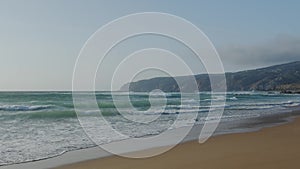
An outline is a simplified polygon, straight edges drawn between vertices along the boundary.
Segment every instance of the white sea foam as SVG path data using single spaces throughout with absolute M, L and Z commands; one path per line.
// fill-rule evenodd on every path
M 55 156 L 67 151 L 93 146 L 94 144 L 88 139 L 80 126 L 73 109 L 71 94 L 65 92 L 23 93 L 19 93 L 0 93 L 2 99 L 0 105 L 0 142 L 4 144 L 0 144 L 0 165 L 21 162 L 30 161 Z M 165 110 L 161 111 L 160 107 L 154 107 L 152 112 L 143 113 L 143 108 L 147 108 L 147 99 L 148 93 L 112 93 L 120 96 L 130 94 L 133 101 L 142 101 L 135 110 L 131 109 L 127 106 L 121 109 L 125 113 L 137 117 L 161 115 L 153 124 L 136 127 L 136 124 L 128 124 L 120 114 L 116 113 L 113 106 L 109 92 L 97 92 L 96 94 L 101 97 L 98 101 L 105 104 L 103 111 L 107 120 L 117 129 L 122 129 L 123 132 L 131 136 L 142 137 L 150 134 L 159 134 L 163 129 L 167 129 L 178 116 L 178 114 L 188 117 L 197 113 L 197 119 L 182 118 L 174 128 L 178 128 L 196 123 L 201 124 L 206 120 L 212 123 L 221 117 L 211 117 L 207 118 L 207 112 L 211 109 L 219 109 L 224 105 L 210 105 L 211 99 L 221 100 L 225 98 L 221 97 L 214 97 L 210 99 L 211 96 L 209 92 L 200 93 L 200 100 L 188 96 L 184 97 L 181 103 L 180 93 L 170 93 L 166 95 L 172 105 L 167 105 Z M 300 95 L 291 95 L 271 94 L 260 92 L 230 92 L 227 96 L 227 100 L 224 113 L 222 117 L 222 121 L 230 121 L 230 124 L 248 119 L 290 110 L 293 106 L 300 106 Z M 83 118 L 88 118 L 90 128 L 100 124 L 100 131 L 95 129 L 95 134 L 101 134 L 104 138 L 104 142 L 111 142 L 123 138 L 118 138 L 111 136 L 105 129 L 108 124 L 97 121 L 94 115 L 98 111 L 91 108 Z M 230 129 L 223 132 L 231 133 Z M 39 150 L 35 147 L 39 144 Z M 89 100 L 82 99 L 88 103 Z M 120 102 L 122 102 L 122 97 L 120 97 Z M 111 110 L 113 114 L 109 114 Z
M 38 110 L 47 109 L 52 107 L 52 105 L 0 105 L 0 110 L 5 111 L 33 111 Z

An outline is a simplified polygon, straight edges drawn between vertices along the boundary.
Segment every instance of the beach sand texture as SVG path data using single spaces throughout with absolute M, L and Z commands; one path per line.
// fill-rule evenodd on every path
M 290 123 L 270 128 L 265 128 L 257 132 L 232 134 L 218 136 L 211 138 L 203 144 L 193 141 L 181 144 L 177 146 L 173 149 L 163 154 L 151 158 L 141 159 L 131 159 L 115 156 L 81 162 L 55 168 L 58 169 L 184 169 L 182 168 L 191 169 L 300 169 L 300 117 Z M 138 153 L 145 153 L 152 150 L 146 150 Z

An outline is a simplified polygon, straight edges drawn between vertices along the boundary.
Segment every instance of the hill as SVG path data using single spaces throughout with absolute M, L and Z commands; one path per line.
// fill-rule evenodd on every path
M 277 65 L 258 69 L 236 72 L 229 72 L 225 74 L 227 87 L 227 91 L 253 91 L 251 90 L 260 91 L 280 91 L 286 93 L 300 93 L 300 61 Z M 180 84 L 178 85 L 173 77 L 160 77 L 144 80 L 139 81 L 126 84 L 120 89 L 123 91 L 127 91 L 142 92 L 149 92 L 155 89 L 159 89 L 165 92 L 179 92 L 180 90 L 179 86 L 183 88 L 188 89 L 190 84 L 188 78 L 191 78 L 191 76 L 183 76 L 179 77 L 175 77 Z M 201 91 L 211 91 L 210 83 L 208 74 L 200 74 L 194 76 L 197 82 L 198 88 Z M 217 75 L 211 75 L 214 76 L 219 76 Z

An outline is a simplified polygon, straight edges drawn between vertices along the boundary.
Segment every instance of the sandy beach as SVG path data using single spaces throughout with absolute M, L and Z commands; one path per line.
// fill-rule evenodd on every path
M 0 16 L 1 20 L 0 35 L 0 169 L 300 169 L 300 22 L 296 22 L 300 15 L 300 1 L 276 1 L 271 3 L 258 1 L 171 1 L 136 1 L 132 0 L 118 1 L 94 0 L 90 1 L 50 0 L 0 0 Z
M 186 168 L 193 169 L 254 169 L 295 169 L 300 167 L 300 145 L 300 119 L 299 117 L 290 123 L 268 128 L 265 128 L 257 132 L 230 134 L 213 137 L 203 144 L 193 141 L 181 144 L 177 146 L 173 149 L 165 153 L 155 157 L 144 159 L 131 159 L 115 156 L 81 162 L 55 168 L 58 169 L 84 169 L 88 168 L 99 169 L 178 169 Z M 137 153 L 147 153 L 142 151 Z

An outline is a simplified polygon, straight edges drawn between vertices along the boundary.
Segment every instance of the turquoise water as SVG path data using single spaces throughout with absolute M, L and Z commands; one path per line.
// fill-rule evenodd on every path
M 0 165 L 4 165 L 24 162 L 47 158 L 59 155 L 65 152 L 88 147 L 95 146 L 93 142 L 89 140 L 80 125 L 73 107 L 72 92 L 1 92 L 0 95 L 0 160 Z M 207 119 L 206 117 L 212 100 L 218 101 L 222 99 L 222 95 L 213 97 L 208 93 L 199 93 L 200 100 L 191 96 L 181 99 L 180 93 L 169 93 L 165 95 L 158 95 L 153 98 L 157 103 L 154 108 L 145 113 L 138 113 L 149 109 L 151 106 L 148 93 L 130 93 L 131 104 L 136 108 L 132 109 L 127 103 L 123 102 L 122 97 L 125 93 L 113 93 L 118 96 L 118 107 L 131 118 L 142 118 L 146 119 L 156 115 L 160 116 L 156 120 L 148 124 L 143 124 L 131 123 L 122 116 L 117 110 L 109 92 L 96 92 L 97 102 L 102 114 L 110 123 L 114 128 L 131 137 L 142 137 L 146 135 L 154 135 L 166 130 L 173 128 L 177 128 L 190 125 L 201 124 L 206 120 L 211 121 L 215 120 L 214 117 Z M 255 92 L 233 92 L 227 94 L 226 99 L 225 111 L 222 117 L 222 122 L 233 123 L 246 120 L 284 112 L 300 105 L 300 95 L 286 95 L 277 93 Z M 103 126 L 103 130 L 99 131 L 99 128 L 94 132 L 103 134 L 103 143 L 111 142 L 122 138 L 109 137 L 109 133 L 105 130 L 105 124 L 99 124 Z M 89 119 L 91 129 L 93 129 L 93 125 L 99 125 L 93 117 L 97 115 L 95 110 L 88 110 L 84 118 Z M 178 114 L 187 114 L 186 119 L 183 118 L 176 126 L 172 126 Z M 166 107 L 161 111 L 163 97 L 166 97 L 167 103 Z M 188 118 L 196 113 L 197 117 L 192 119 Z M 228 129 L 224 128 L 224 133 L 232 132 Z

